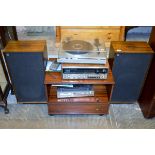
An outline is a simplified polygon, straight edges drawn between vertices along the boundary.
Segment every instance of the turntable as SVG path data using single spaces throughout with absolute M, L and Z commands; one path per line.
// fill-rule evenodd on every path
M 107 54 L 104 44 L 105 43 L 100 43 L 99 39 L 95 39 L 91 41 L 79 40 L 74 40 L 70 38 L 67 38 L 61 42 L 60 51 L 59 49 L 58 57 L 57 61 L 60 63 L 79 63 L 96 64 L 106 64 Z

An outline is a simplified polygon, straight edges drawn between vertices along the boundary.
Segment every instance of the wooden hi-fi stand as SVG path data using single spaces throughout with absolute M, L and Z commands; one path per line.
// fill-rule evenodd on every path
M 98 115 L 108 114 L 109 105 L 109 101 L 111 97 L 111 93 L 113 89 L 114 81 L 112 73 L 113 72 L 109 69 L 108 79 L 98 80 L 93 79 L 85 80 L 70 80 L 62 79 L 61 73 L 59 72 L 46 72 L 45 77 L 45 85 L 47 86 L 48 100 L 48 114 L 52 115 L 57 114 L 100 114 Z M 95 95 L 92 97 L 69 98 L 59 99 L 57 97 L 57 91 L 56 87 L 52 87 L 51 85 L 53 84 L 57 85 L 68 84 L 93 84 L 94 92 L 95 90 Z

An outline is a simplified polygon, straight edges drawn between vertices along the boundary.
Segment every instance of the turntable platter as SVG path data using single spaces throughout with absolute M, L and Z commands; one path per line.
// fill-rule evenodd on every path
M 89 53 L 87 52 L 93 50 L 93 48 L 92 44 L 91 44 L 88 42 L 80 40 L 72 40 L 74 41 L 70 41 L 63 43 L 63 50 L 64 50 L 69 53 L 72 54 L 84 54 Z

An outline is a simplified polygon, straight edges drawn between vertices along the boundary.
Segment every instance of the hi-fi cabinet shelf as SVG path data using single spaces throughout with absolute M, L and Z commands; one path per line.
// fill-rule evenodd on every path
M 62 114 L 97 114 L 101 115 L 108 114 L 109 106 L 109 101 L 111 97 L 111 93 L 113 89 L 114 81 L 112 73 L 112 72 L 109 68 L 109 71 L 108 78 L 104 80 L 97 80 L 93 79 L 89 80 L 70 80 L 62 79 L 61 74 L 60 72 L 46 72 L 45 77 L 45 84 L 47 88 L 48 100 L 48 113 L 49 115 Z M 57 98 L 57 87 L 50 86 L 53 84 L 93 84 L 94 94 L 94 96 L 90 97 L 86 97 L 66 98 L 61 98 L 63 99 Z

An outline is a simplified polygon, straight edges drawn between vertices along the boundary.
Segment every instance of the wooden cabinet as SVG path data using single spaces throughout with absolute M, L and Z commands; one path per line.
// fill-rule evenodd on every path
M 142 92 L 139 99 L 139 104 L 144 116 L 144 117 L 148 118 L 155 117 L 155 54 L 154 56 L 149 70 L 148 75 L 145 82 Z M 153 50 L 155 51 L 155 27 L 153 27 L 149 42 L 150 45 Z
M 45 83 L 47 87 L 48 97 L 48 113 L 51 114 L 98 114 L 102 115 L 104 114 L 108 114 L 109 105 L 109 101 L 111 97 L 111 93 L 112 89 L 113 89 L 114 81 L 111 70 L 109 72 L 108 78 L 105 80 L 68 80 L 62 79 L 61 74 L 60 72 L 46 72 L 45 79 Z M 53 84 L 93 84 L 94 92 L 95 90 L 95 95 L 92 97 L 70 98 L 60 99 L 58 99 L 56 93 L 57 93 L 57 89 L 58 88 L 50 86 Z
M 58 47 L 61 40 L 66 37 L 72 37 L 73 39 L 84 40 L 93 40 L 97 38 L 102 42 L 105 42 L 105 45 L 107 49 L 109 49 L 111 41 L 124 41 L 125 33 L 125 26 L 60 26 L 62 27 L 58 26 L 56 28 L 56 46 Z
M 76 40 L 76 38 L 80 39 L 85 40 L 85 39 L 90 40 L 97 38 L 105 42 L 118 41 L 123 41 L 124 39 L 125 27 L 123 26 L 62 26 L 60 27 L 56 27 L 56 39 L 58 43 L 59 41 L 65 37 L 70 36 L 74 37 Z

